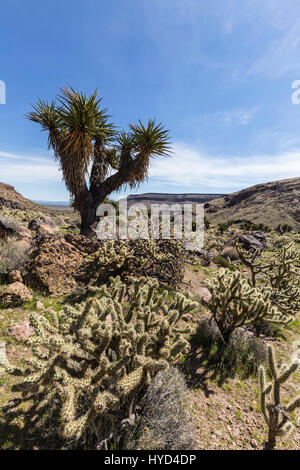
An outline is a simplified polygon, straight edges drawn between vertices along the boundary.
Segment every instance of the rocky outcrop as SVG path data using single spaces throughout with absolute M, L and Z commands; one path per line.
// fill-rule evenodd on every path
M 8 279 L 10 283 L 13 283 L 18 282 L 23 283 L 22 275 L 21 275 L 20 271 L 16 270 L 12 270 L 8 275 Z
M 65 235 L 65 240 L 81 252 L 81 253 L 86 254 L 91 254 L 97 252 L 99 249 L 103 244 L 101 241 L 96 239 L 88 238 L 82 235 L 78 235 L 71 233 L 69 233 Z
M 31 239 L 31 231 L 26 228 L 22 226 L 16 227 L 17 228 L 11 227 L 4 222 L 0 220 L 0 239 L 2 239 L 6 241 L 10 238 L 14 238 L 20 240 L 21 240 L 25 238 Z
M 9 285 L 0 292 L 0 303 L 6 307 L 14 307 L 21 306 L 24 302 L 32 300 L 32 295 L 28 289 L 23 283 L 19 282 L 15 282 Z
M 35 219 L 31 220 L 28 226 L 29 230 L 34 231 L 35 231 L 36 235 L 39 236 L 50 234 L 55 234 L 59 229 L 60 228 L 54 225 L 56 224 L 53 224 L 52 219 L 49 217 L 43 217 L 39 219 Z
M 40 210 L 41 206 L 27 199 L 17 192 L 14 187 L 8 184 L 0 182 L 0 208 L 5 207 L 10 209 L 27 210 L 27 209 L 34 210 Z
M 22 321 L 18 323 L 9 327 L 7 331 L 9 335 L 20 341 L 23 341 L 27 339 L 31 336 L 35 334 L 34 330 L 30 325 L 29 321 Z
M 31 253 L 30 260 L 25 267 L 26 273 L 25 278 L 26 282 L 31 286 L 50 294 L 54 293 L 58 294 L 62 293 L 66 293 L 72 290 L 75 286 L 74 276 L 82 261 L 82 254 L 76 247 L 66 241 L 63 237 L 47 235 L 44 235 L 34 240 L 34 247 Z

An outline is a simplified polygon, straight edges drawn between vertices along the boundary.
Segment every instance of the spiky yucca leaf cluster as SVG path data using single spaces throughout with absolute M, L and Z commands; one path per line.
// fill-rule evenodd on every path
M 217 277 L 208 283 L 212 296 L 208 306 L 225 342 L 227 343 L 234 329 L 245 324 L 253 323 L 254 321 L 263 319 L 273 323 L 289 323 L 293 319 L 288 315 L 286 315 L 279 311 L 270 301 L 271 294 L 271 290 L 267 288 L 260 289 L 251 287 L 247 281 L 240 272 L 232 272 L 228 269 L 221 268 L 218 273 Z
M 287 406 L 283 406 L 281 402 L 281 387 L 288 379 L 299 367 L 300 364 L 298 359 L 294 358 L 289 366 L 283 365 L 280 369 L 276 364 L 275 357 L 273 348 L 269 344 L 268 349 L 268 358 L 269 368 L 273 383 L 266 383 L 265 369 L 261 366 L 259 370 L 259 374 L 261 391 L 261 409 L 269 430 L 267 446 L 270 449 L 274 449 L 276 442 L 276 437 L 283 436 L 292 431 L 294 427 L 292 422 L 290 414 L 298 408 L 300 408 L 300 395 L 291 401 Z M 271 396 L 271 393 L 273 398 L 268 404 L 266 401 L 266 397 Z
M 105 419 L 117 420 L 134 414 L 137 403 L 145 389 L 157 372 L 167 367 L 189 349 L 189 344 L 184 335 L 190 332 L 190 328 L 182 328 L 179 324 L 180 318 L 198 305 L 179 293 L 170 304 L 166 302 L 167 291 L 160 295 L 156 290 L 158 286 L 157 280 L 131 279 L 131 287 L 122 284 L 119 278 L 111 279 L 110 287 L 91 288 L 91 296 L 87 301 L 74 307 L 69 306 L 64 309 L 61 317 L 52 311 L 50 319 L 38 314 L 31 315 L 31 322 L 36 334 L 27 341 L 31 345 L 34 358 L 28 361 L 29 369 L 24 372 L 15 368 L 10 371 L 24 376 L 18 388 L 40 400 L 36 413 L 41 417 L 43 409 L 54 410 L 59 414 L 59 434 L 64 438 L 78 441 L 87 431 L 99 436 L 108 429 L 101 429 Z

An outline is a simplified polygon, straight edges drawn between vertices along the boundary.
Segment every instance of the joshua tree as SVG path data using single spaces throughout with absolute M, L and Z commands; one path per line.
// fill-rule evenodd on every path
M 81 233 L 88 236 L 92 232 L 91 227 L 95 220 L 97 208 L 112 191 L 120 190 L 125 184 L 136 188 L 147 176 L 151 156 L 169 156 L 170 146 L 169 133 L 161 123 L 151 120 L 144 126 L 140 120 L 137 124 L 131 124 L 128 131 L 117 132 L 115 126 L 110 123 L 106 110 L 100 107 L 101 102 L 96 91 L 89 96 L 69 87 L 62 90 L 62 94 L 57 96 L 55 101 L 50 102 L 40 99 L 31 112 L 26 115 L 28 119 L 39 124 L 48 134 L 48 147 L 53 150 L 55 159 L 59 161 L 66 186 L 74 201 L 74 207 L 81 213 Z

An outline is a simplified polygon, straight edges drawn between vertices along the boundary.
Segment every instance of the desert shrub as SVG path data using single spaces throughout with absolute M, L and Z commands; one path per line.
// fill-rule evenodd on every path
M 183 375 L 174 366 L 167 369 L 159 372 L 151 384 L 144 398 L 142 408 L 142 417 L 140 422 L 135 431 L 136 435 L 136 439 L 128 442 L 127 448 L 142 450 L 190 450 L 198 448 L 194 438 L 193 426 L 189 409 L 189 399 L 188 392 Z
M 258 368 L 266 359 L 266 347 L 264 343 L 246 330 L 242 328 L 237 328 L 233 333 L 228 343 L 224 345 L 220 332 L 214 320 L 205 319 L 199 323 L 196 334 L 193 340 L 197 345 L 201 347 L 208 367 L 213 369 L 220 374 L 222 379 L 229 377 L 233 377 L 237 374 L 243 377 L 246 377 L 257 372 Z
M 284 337 L 284 326 L 279 324 L 273 324 L 263 320 L 261 320 L 254 322 L 252 326 L 254 333 L 259 336 L 263 335 L 269 337 Z
M 0 242 L 0 275 L 5 275 L 12 271 L 17 269 L 22 273 L 25 265 L 29 258 L 29 245 L 21 241 L 13 240 L 13 239 L 6 242 Z
M 53 311 L 49 312 L 51 319 L 39 314 L 32 314 L 30 320 L 36 334 L 30 338 L 27 343 L 32 349 L 33 356 L 26 361 L 28 366 L 25 370 L 12 367 L 7 369 L 12 373 L 22 377 L 15 389 L 23 392 L 18 409 L 20 414 L 31 415 L 31 421 L 37 426 L 45 426 L 45 416 L 54 415 L 55 419 L 52 425 L 59 436 L 67 441 L 70 447 L 81 445 L 88 441 L 92 447 L 96 445 L 100 448 L 112 441 L 114 446 L 119 446 L 124 422 L 133 423 L 138 413 L 138 404 L 157 372 L 167 368 L 169 364 L 176 361 L 189 350 L 189 344 L 184 336 L 190 333 L 190 326 L 181 327 L 179 323 L 182 317 L 198 305 L 178 293 L 170 303 L 166 302 L 167 292 L 161 294 L 157 293 L 158 284 L 157 280 L 131 279 L 131 287 L 121 283 L 119 278 L 111 279 L 110 287 L 90 288 L 90 297 L 87 301 L 73 307 L 68 306 L 58 314 Z M 33 404 L 24 411 L 24 403 L 32 400 Z
M 256 231 L 260 230 L 264 232 L 271 232 L 271 228 L 268 226 L 261 223 L 257 224 L 254 223 L 250 221 L 245 221 L 240 224 L 240 228 L 243 230 L 248 231 Z
M 293 229 L 292 227 L 287 224 L 279 224 L 276 228 L 275 230 L 279 233 L 282 234 L 291 232 Z

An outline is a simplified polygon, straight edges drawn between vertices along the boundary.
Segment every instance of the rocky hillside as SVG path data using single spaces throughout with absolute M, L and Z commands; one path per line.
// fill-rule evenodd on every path
M 40 210 L 41 208 L 39 205 L 25 198 L 20 194 L 16 191 L 14 187 L 5 183 L 0 182 L 0 208 L 5 207 L 10 209 L 29 210 Z
M 243 221 L 248 220 L 254 223 L 261 223 L 271 227 L 275 227 L 279 224 L 288 224 L 296 228 L 300 228 L 300 211 L 299 207 L 300 199 L 300 177 L 256 185 L 238 192 L 223 196 L 205 204 L 205 207 L 208 218 L 214 223 L 220 223 L 230 220 Z

